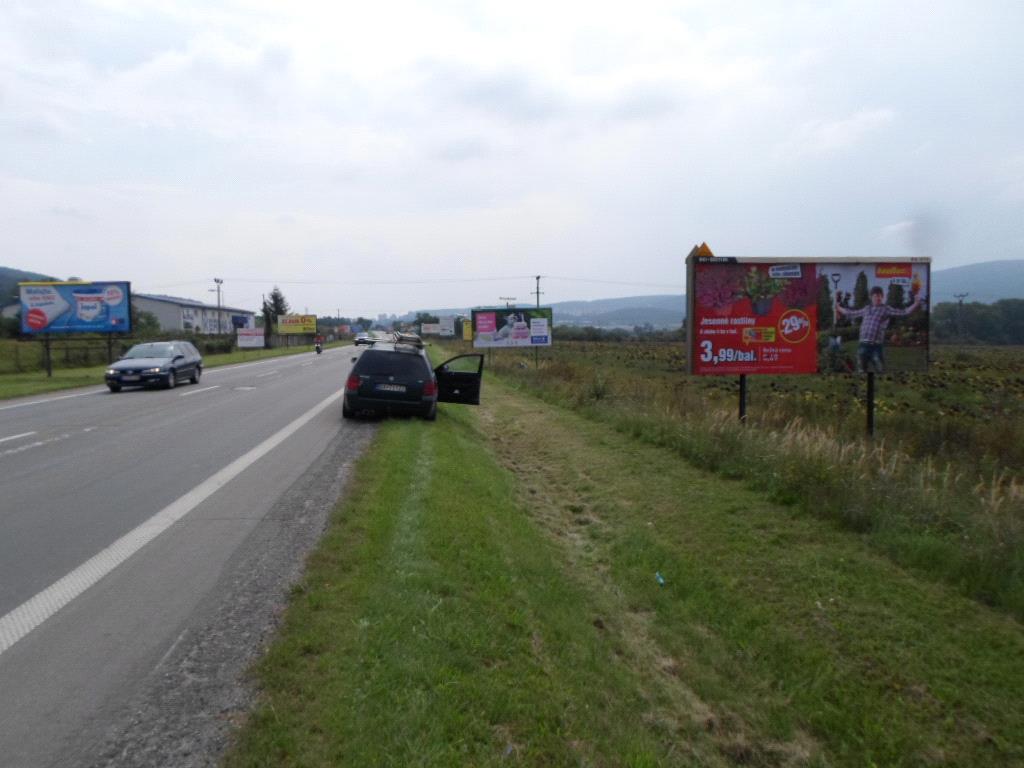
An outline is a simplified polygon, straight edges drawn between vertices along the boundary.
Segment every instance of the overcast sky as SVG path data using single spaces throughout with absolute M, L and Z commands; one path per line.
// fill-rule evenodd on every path
M 3 0 L 0 4 L 0 264 L 65 277 L 131 280 L 136 290 L 211 299 L 212 277 L 223 277 L 227 304 L 254 308 L 277 280 L 296 310 L 350 314 L 494 303 L 500 295 L 532 302 L 533 274 L 544 274 L 545 301 L 683 291 L 683 257 L 703 239 L 720 255 L 932 255 L 937 267 L 1024 256 L 1024 2 L 1007 2 L 577 2 L 213 2 Z

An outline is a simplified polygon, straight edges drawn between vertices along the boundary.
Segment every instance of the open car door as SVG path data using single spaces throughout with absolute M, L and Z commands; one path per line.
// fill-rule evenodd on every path
M 480 354 L 468 354 L 449 359 L 434 369 L 438 384 L 438 402 L 479 405 L 480 397 L 484 356 Z

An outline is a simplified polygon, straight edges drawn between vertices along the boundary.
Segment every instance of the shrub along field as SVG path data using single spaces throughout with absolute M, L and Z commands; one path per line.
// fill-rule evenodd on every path
M 897 562 L 956 586 L 969 596 L 1024 618 L 1024 351 L 1020 348 L 941 347 L 933 351 L 934 361 L 928 373 L 882 375 L 877 382 L 877 438 L 864 440 L 864 377 L 841 375 L 748 378 L 748 427 L 737 424 L 737 378 L 685 376 L 685 348 L 679 343 L 641 343 L 564 342 L 541 352 L 539 369 L 534 367 L 534 353 L 499 349 L 490 354 L 489 369 L 524 391 L 614 426 L 618 431 L 670 448 L 697 465 L 746 482 L 781 501 L 841 523 Z

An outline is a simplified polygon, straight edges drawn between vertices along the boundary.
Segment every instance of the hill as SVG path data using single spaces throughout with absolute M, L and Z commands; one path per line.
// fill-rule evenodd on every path
M 42 281 L 57 280 L 55 278 L 37 273 L 29 272 L 6 267 L 0 267 L 0 307 L 15 302 L 18 292 L 18 283 L 24 281 Z
M 957 301 L 954 294 L 961 293 L 969 294 L 965 300 L 971 302 L 993 303 L 998 300 L 1024 298 L 1024 259 L 989 261 L 964 266 L 933 270 L 932 304 Z

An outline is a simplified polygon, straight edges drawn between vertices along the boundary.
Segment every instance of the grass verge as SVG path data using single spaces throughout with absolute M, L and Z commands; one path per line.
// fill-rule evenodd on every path
M 615 430 L 489 382 L 480 413 L 447 407 L 434 426 L 417 421 L 385 423 L 292 599 L 280 637 L 257 670 L 263 698 L 227 761 L 227 765 L 519 765 L 1004 766 L 1024 761 L 1024 636 L 1019 623 L 901 569 L 834 524 L 777 504 L 742 484 L 696 470 L 669 451 L 622 435 Z
M 561 353 L 536 371 L 514 355 L 496 356 L 491 370 L 520 390 L 615 428 L 625 436 L 667 448 L 696 465 L 729 478 L 739 478 L 776 500 L 843 525 L 899 564 L 959 588 L 964 594 L 1024 620 L 1024 481 L 1007 467 L 983 476 L 968 463 L 910 456 L 899 443 L 871 442 L 834 433 L 821 420 L 809 422 L 795 416 L 738 425 L 733 408 L 723 410 L 701 389 L 708 383 L 677 375 L 652 376 L 649 371 L 602 365 L 577 352 Z M 734 382 L 713 382 L 714 386 L 736 386 Z
M 0 400 L 10 398 L 42 394 L 67 389 L 94 385 L 102 386 L 104 382 L 104 372 L 108 366 L 103 365 L 81 368 L 54 368 L 52 377 L 47 377 L 45 371 L 39 371 L 28 373 L 9 373 L 0 375 Z M 204 367 L 208 369 L 219 366 L 254 361 L 267 358 L 310 353 L 312 347 L 287 347 L 267 350 L 239 350 L 229 353 L 204 356 Z

